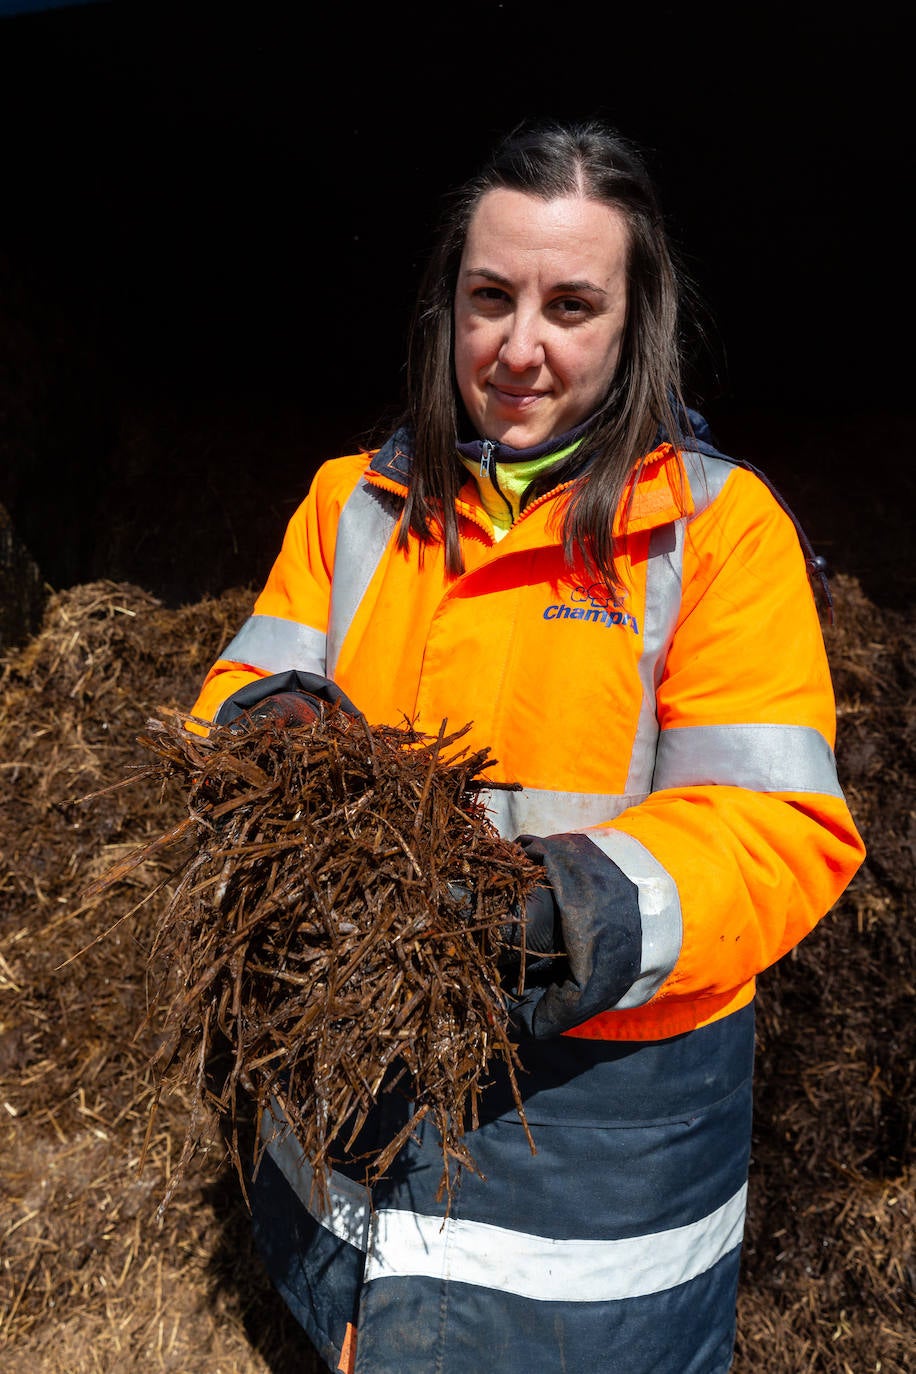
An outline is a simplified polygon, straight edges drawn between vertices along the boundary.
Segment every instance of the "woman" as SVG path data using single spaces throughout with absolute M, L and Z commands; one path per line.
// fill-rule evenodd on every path
M 260 703 L 293 719 L 311 692 L 356 704 L 371 723 L 474 724 L 467 743 L 493 750 L 498 778 L 522 787 L 491 794 L 493 820 L 545 869 L 535 918 L 560 958 L 554 975 L 516 1008 L 526 1108 L 538 1150 L 532 1157 L 508 1096 L 497 1086 L 469 1147 L 487 1180 L 463 1176 L 447 1220 L 435 1197 L 442 1157 L 422 1133 L 372 1200 L 340 1172 L 329 1212 L 314 1216 L 293 1142 L 274 1144 L 258 1177 L 255 1217 L 274 1279 L 331 1367 L 355 1371 L 612 1370 L 628 1374 L 714 1374 L 729 1369 L 750 1140 L 754 978 L 806 935 L 848 884 L 864 854 L 835 776 L 833 699 L 818 618 L 795 525 L 756 474 L 717 453 L 680 400 L 676 282 L 653 190 L 637 154 L 611 131 L 594 126 L 524 129 L 453 200 L 420 297 L 410 348 L 408 416 L 382 449 L 324 464 L 296 515 L 254 613 L 207 678 L 195 712 L 224 722 Z

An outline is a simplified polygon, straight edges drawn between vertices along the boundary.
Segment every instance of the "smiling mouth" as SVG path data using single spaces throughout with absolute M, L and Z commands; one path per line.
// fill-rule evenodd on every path
M 511 405 L 522 405 L 534 403 L 548 394 L 546 392 L 527 389 L 504 387 L 494 383 L 489 383 L 491 389 L 500 400 Z

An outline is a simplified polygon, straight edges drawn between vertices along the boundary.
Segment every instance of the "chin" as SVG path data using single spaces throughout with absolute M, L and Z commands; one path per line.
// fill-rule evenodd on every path
M 517 450 L 532 448 L 550 439 L 551 434 L 540 429 L 534 430 L 527 430 L 512 426 L 501 442 Z
M 538 421 L 533 416 L 530 421 L 516 417 L 485 415 L 478 424 L 482 437 L 492 439 L 516 449 L 532 447 L 550 438 L 554 430 L 542 420 Z

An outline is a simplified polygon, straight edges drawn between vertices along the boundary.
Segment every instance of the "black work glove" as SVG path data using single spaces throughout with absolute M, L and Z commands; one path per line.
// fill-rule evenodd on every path
M 523 936 L 525 954 L 539 956 L 533 964 L 530 959 L 526 960 L 526 983 L 532 970 L 559 953 L 561 935 L 556 904 L 551 889 L 545 885 L 537 885 L 526 898 L 524 916 L 515 903 L 506 922 L 498 928 L 503 944 L 496 963 L 509 974 L 517 972 L 521 965 Z M 474 894 L 470 888 L 457 881 L 449 881 L 447 885 L 449 893 L 469 919 L 473 917 L 475 908 Z
M 519 962 L 523 935 L 525 952 L 544 955 L 553 955 L 562 952 L 562 936 L 559 920 L 559 915 L 552 889 L 545 885 L 539 885 L 529 893 L 526 900 L 523 921 L 517 911 L 512 920 L 499 929 L 515 962 Z
M 257 721 L 273 717 L 290 724 L 306 724 L 318 718 L 322 710 L 335 707 L 357 719 L 362 713 L 334 682 L 320 675 L 298 670 L 289 670 L 253 681 L 239 689 L 223 702 L 215 716 L 216 724 L 229 725 L 237 721 L 243 726 L 243 718 Z
M 295 692 L 286 692 L 266 697 L 253 708 L 231 723 L 229 728 L 233 731 L 244 727 L 246 723 L 259 723 L 269 720 L 275 720 L 278 724 L 289 725 L 308 725 L 320 718 L 323 707 L 319 699 L 311 694 Z
M 504 986 L 519 995 L 517 989 L 521 980 L 524 957 L 524 987 L 528 989 L 550 981 L 557 958 L 563 952 L 561 923 L 553 891 L 548 884 L 540 884 L 530 891 L 525 901 L 523 919 L 516 907 L 511 920 L 500 927 L 500 934 L 505 944 L 497 957 L 497 964 L 504 972 Z
M 543 864 L 556 912 L 554 946 L 564 957 L 550 961 L 548 985 L 527 988 L 509 1015 L 517 1029 L 538 1039 L 560 1034 L 618 1003 L 638 977 L 642 958 L 642 927 L 636 885 L 585 835 L 572 833 L 546 837 L 520 836 L 517 841 L 532 862 Z

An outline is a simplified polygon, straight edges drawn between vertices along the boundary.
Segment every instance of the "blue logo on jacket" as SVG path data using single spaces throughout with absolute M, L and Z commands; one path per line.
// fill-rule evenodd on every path
M 587 587 L 574 586 L 568 600 L 574 604 L 555 603 L 547 606 L 542 613 L 545 620 L 552 621 L 569 620 L 606 627 L 625 626 L 635 634 L 640 632 L 635 616 L 623 609 L 625 603 L 623 595 L 617 590 L 594 583 Z

